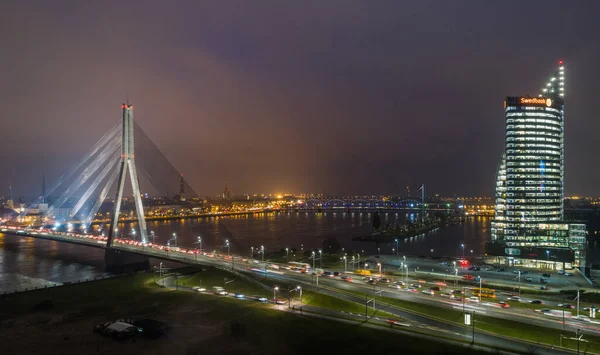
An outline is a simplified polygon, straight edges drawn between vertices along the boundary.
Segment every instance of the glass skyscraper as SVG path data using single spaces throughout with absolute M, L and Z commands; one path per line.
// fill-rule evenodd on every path
M 504 258 L 513 263 L 524 263 L 528 260 L 549 264 L 558 263 L 577 265 L 584 254 L 576 250 L 581 242 L 581 225 L 575 226 L 563 223 L 564 217 L 564 113 L 565 75 L 564 66 L 561 60 L 558 67 L 537 97 L 525 96 L 507 97 L 504 103 L 505 121 L 505 148 L 497 171 L 495 201 L 495 216 L 491 226 L 492 242 L 488 246 L 488 254 Z

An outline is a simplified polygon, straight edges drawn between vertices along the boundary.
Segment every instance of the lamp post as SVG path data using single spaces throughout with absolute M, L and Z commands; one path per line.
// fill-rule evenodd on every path
M 398 258 L 399 252 L 399 243 L 398 239 L 395 239 L 396 247 L 396 255 Z
M 260 252 L 261 254 L 262 260 L 264 263 L 264 246 L 261 246 Z
M 274 304 L 278 304 L 276 302 L 276 294 L 279 288 L 276 286 L 275 286 L 273 290 L 274 290 Z
M 254 248 L 255 247 L 251 246 L 251 257 L 253 260 L 253 254 Z
M 286 258 L 290 257 L 289 256 L 289 248 L 286 247 L 285 249 L 286 251 Z
M 455 276 L 454 283 L 456 286 L 457 280 L 457 275 L 458 269 L 456 267 L 456 261 L 453 261 L 453 265 L 455 272 Z
M 377 263 L 377 266 L 379 270 L 379 274 L 381 277 L 381 266 L 382 268 L 381 263 Z
M 201 253 L 202 250 L 202 241 L 201 236 L 198 236 L 197 238 L 197 242 L 199 245 L 199 249 Z
M 345 267 L 344 270 L 346 273 L 347 269 L 347 257 L 345 256 L 343 256 L 344 263 Z
M 408 267 L 405 263 L 404 268 L 405 266 L 405 273 L 406 285 L 407 289 L 409 288 L 408 281 Z
M 363 275 L 365 275 L 367 270 L 366 270 L 368 266 L 368 264 L 366 263 L 364 264 Z
M 226 246 L 228 250 L 228 257 L 230 254 L 230 244 L 228 240 L 226 240 Z
M 462 250 L 462 256 L 464 261 L 465 255 L 464 255 L 465 253 L 465 245 L 463 244 L 461 244 Z
M 322 251 L 323 250 L 319 249 L 319 256 L 320 264 L 320 268 L 322 268 Z
M 177 237 L 176 233 L 173 233 L 173 238 L 171 239 L 173 239 L 175 243 L 174 244 L 175 247 L 177 247 Z

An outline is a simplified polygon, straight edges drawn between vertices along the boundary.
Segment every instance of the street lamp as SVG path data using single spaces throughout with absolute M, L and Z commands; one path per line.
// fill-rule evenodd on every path
M 346 272 L 347 270 L 347 257 L 345 256 L 343 256 L 344 263 L 345 267 L 344 271 Z
M 276 285 L 274 288 L 274 304 L 276 304 L 276 294 L 279 289 Z
M 228 250 L 228 257 L 230 254 L 230 244 L 228 240 L 226 240 L 226 246 Z
M 156 237 L 154 231 L 151 231 L 151 236 L 153 245 L 155 243 L 155 239 Z
M 398 257 L 399 250 L 399 246 L 398 242 L 399 243 L 398 239 L 395 239 L 396 247 L 396 254 Z
M 381 275 L 381 266 L 382 268 L 381 263 L 377 263 L 377 264 L 379 271 L 380 277 Z
M 286 247 L 285 249 L 286 251 L 286 258 L 289 257 L 289 248 Z
M 434 251 L 434 250 L 435 249 L 431 249 L 430 251 L 432 255 Z
M 408 267 L 405 263 L 404 268 L 405 266 L 405 274 L 406 286 L 407 290 L 409 288 L 408 281 Z
M 264 246 L 261 246 L 260 252 L 262 257 L 262 261 L 264 262 L 264 252 L 265 254 L 264 250 Z
M 320 268 L 322 268 L 322 251 L 323 250 L 319 249 L 319 254 L 320 254 L 319 258 L 320 262 Z
M 365 275 L 367 270 L 368 264 L 369 263 L 366 263 L 364 264 L 363 275 Z
M 315 268 L 315 262 L 316 256 L 314 251 L 313 250 L 311 256 L 313 260 L 313 271 Z
M 465 254 L 465 245 L 463 244 L 461 244 L 463 255 L 463 261 L 465 257 L 464 252 Z

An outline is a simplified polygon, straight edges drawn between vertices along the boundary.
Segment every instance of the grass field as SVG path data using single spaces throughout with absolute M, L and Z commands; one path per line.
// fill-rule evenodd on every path
M 394 352 L 415 353 L 478 354 L 469 348 L 455 347 L 431 341 L 423 341 L 398 333 L 389 333 L 384 329 L 365 328 L 358 323 L 347 324 L 303 316 L 297 316 L 270 309 L 269 305 L 249 300 L 243 301 L 166 289 L 156 285 L 152 274 L 139 274 L 132 276 L 74 285 L 8 296 L 0 300 L 0 337 L 3 353 L 28 354 L 46 353 L 75 354 L 90 352 L 105 354 L 123 353 L 174 354 L 216 353 L 229 354 L 300 354 L 329 352 L 344 353 L 364 352 L 367 347 L 369 352 L 384 353 Z M 171 324 L 171 333 L 158 340 L 139 339 L 120 342 L 92 333 L 92 328 L 95 324 L 124 317 L 156 319 Z M 35 310 L 35 306 L 46 300 L 51 300 L 51 307 Z M 238 324 L 238 332 L 232 332 L 232 324 Z M 202 281 L 210 279 L 208 274 L 203 274 Z M 216 274 L 213 280 L 218 280 L 222 275 Z M 315 303 L 327 302 L 321 299 Z

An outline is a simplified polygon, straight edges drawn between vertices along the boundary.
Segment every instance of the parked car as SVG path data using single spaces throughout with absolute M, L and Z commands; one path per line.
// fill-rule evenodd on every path
M 570 272 L 567 272 L 563 275 L 569 277 L 574 275 L 574 274 Z
M 564 275 L 565 274 L 565 270 L 558 270 L 558 275 Z

